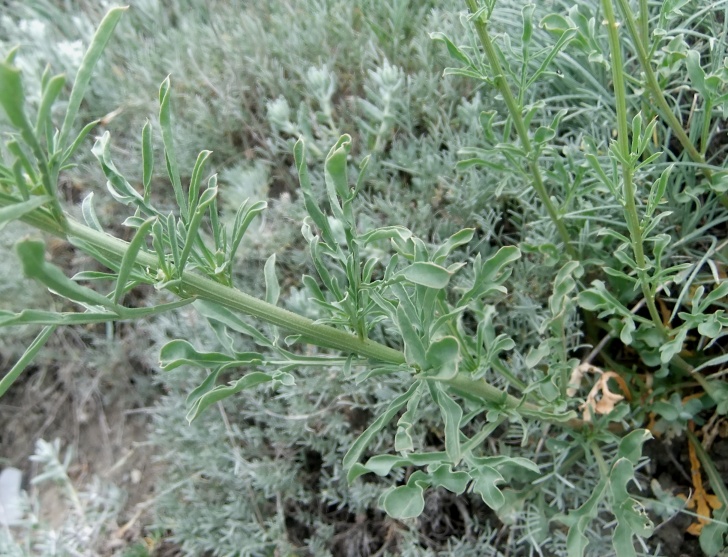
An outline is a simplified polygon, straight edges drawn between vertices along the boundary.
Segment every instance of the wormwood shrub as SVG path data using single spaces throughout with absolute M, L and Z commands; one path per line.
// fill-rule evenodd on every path
M 604 0 L 600 7 L 585 3 L 556 13 L 538 13 L 535 6 L 500 11 L 468 0 L 461 40 L 435 33 L 455 62 L 445 73 L 475 80 L 493 97 L 486 110 L 472 107 L 482 140 L 461 149 L 460 172 L 484 177 L 483 191 L 509 201 L 508 222 L 500 239 L 473 238 L 486 231 L 469 228 L 426 241 L 401 225 L 376 226 L 359 215 L 357 203 L 366 194 L 368 157 L 352 165 L 351 136 L 339 136 L 327 105 L 333 86 L 331 73 L 315 69 L 305 74 L 334 147 L 324 150 L 313 136 L 296 142 L 293 151 L 306 218 L 301 227 L 315 275 L 304 275 L 289 306 L 304 308 L 311 318 L 283 309 L 274 255 L 265 262 L 262 300 L 234 288 L 233 262 L 253 221 L 265 208 L 264 201 L 245 201 L 225 224 L 219 215 L 217 177 L 202 181 L 210 151 L 202 151 L 184 188 L 173 139 L 170 80 L 161 84 L 159 120 L 165 164 L 178 210 L 168 214 L 153 202 L 154 153 L 151 123 L 142 128 L 140 189 L 133 187 L 111 160 L 109 133 L 99 136 L 93 149 L 115 198 L 136 211 L 124 223 L 135 232 L 129 244 L 103 232 L 90 197 L 82 205 L 83 224 L 64 213 L 57 192 L 57 179 L 94 125 L 75 133 L 74 122 L 92 71 L 123 10 L 109 11 L 80 66 L 60 129 L 55 131 L 50 108 L 63 89 L 63 77 L 45 74 L 35 119 L 27 115 L 24 87 L 12 51 L 0 69 L 0 102 L 13 129 L 0 170 L 1 221 L 18 220 L 69 240 L 112 272 L 87 271 L 70 279 L 45 258 L 42 241 L 24 240 L 16 247 L 25 275 L 85 309 L 81 313 L 2 312 L 2 325 L 35 324 L 45 328 L 0 384 L 0 394 L 9 388 L 58 326 L 151 318 L 171 319 L 166 312 L 194 310 L 210 324 L 218 346 L 211 352 L 184 336 L 163 345 L 159 365 L 168 372 L 185 365 L 203 372 L 187 399 L 187 419 L 214 420 L 216 430 L 265 451 L 269 445 L 255 433 L 248 436 L 203 411 L 226 398 L 265 384 L 280 395 L 241 412 L 246 421 L 263 411 L 290 417 L 299 403 L 311 414 L 312 382 L 325 398 L 352 408 L 366 406 L 364 416 L 320 424 L 318 435 L 343 427 L 360 428 L 343 456 L 320 445 L 323 469 L 365 491 L 347 501 L 341 489 L 320 494 L 327 503 L 365 512 L 374 497 L 390 517 L 404 520 L 421 516 L 434 492 L 475 493 L 519 537 L 513 545 L 558 554 L 636 554 L 635 541 L 645 551 L 654 526 L 643 505 L 669 516 L 668 496 L 661 506 L 632 493 L 643 444 L 652 434 L 685 435 L 716 496 L 698 499 L 700 546 L 710 556 L 720 553 L 726 531 L 726 488 L 703 445 L 726 411 L 726 389 L 721 370 L 726 284 L 721 275 L 725 246 L 718 241 L 725 222 L 723 160 L 716 110 L 724 108 L 726 76 L 720 51 L 703 51 L 707 9 L 686 17 L 676 3 L 666 3 L 653 13 L 644 2 L 636 15 L 626 3 Z M 315 555 L 331 550 L 332 533 L 320 518 L 308 540 L 275 539 L 290 530 L 290 515 L 302 520 L 311 494 L 299 492 L 294 474 L 306 467 L 279 459 L 267 460 L 268 483 L 256 474 L 253 495 L 228 499 L 228 504 L 263 507 L 243 554 L 270 554 L 304 544 Z M 368 149 L 378 152 L 397 121 L 391 115 L 403 78 L 396 68 L 383 63 L 361 113 L 378 116 L 380 126 L 364 126 Z M 123 306 L 124 294 L 141 283 L 173 292 L 179 300 L 136 309 Z M 270 103 L 268 117 L 282 139 L 307 132 L 288 118 L 284 100 Z M 672 84 L 687 82 L 695 92 L 688 133 L 680 120 L 683 97 L 671 98 Z M 228 506 L 196 524 L 207 533 L 237 514 Z M 321 373 L 337 374 L 330 388 L 350 385 L 338 394 L 322 392 Z M 368 474 L 389 478 L 392 485 L 366 492 Z M 606 341 L 580 362 L 581 342 L 596 343 L 603 334 Z M 307 149 L 323 168 L 323 175 L 308 176 Z M 225 461 L 208 462 L 209 478 L 222 478 Z M 413 534 L 400 529 L 402 555 Z M 689 24 L 696 30 L 691 43 L 683 37 Z M 598 356 L 609 371 L 588 365 Z M 257 317 L 267 325 L 254 326 L 243 315 Z M 300 432 L 314 448 L 317 434 Z M 573 106 L 600 107 L 604 116 Z M 594 373 L 592 391 L 581 384 Z M 218 551 L 221 539 L 202 549 Z M 692 431 L 702 425 L 703 443 Z M 499 28 L 521 30 L 498 36 Z M 711 520 L 708 502 L 719 509 Z M 284 509 L 298 498 L 299 509 Z
M 110 545 L 109 523 L 120 513 L 124 497 L 121 490 L 112 485 L 106 485 L 96 477 L 79 491 L 69 476 L 69 467 L 74 458 L 70 448 L 62 454 L 59 439 L 51 443 L 41 440 L 37 444 L 31 460 L 39 466 L 39 471 L 31 481 L 34 486 L 54 484 L 58 495 L 73 512 L 63 514 L 63 519 L 51 526 L 44 523 L 43 506 L 37 493 L 16 502 L 20 516 L 11 521 L 14 536 L 6 525 L 0 533 L 0 552 L 10 557 L 20 557 L 24 555 L 86 555 Z

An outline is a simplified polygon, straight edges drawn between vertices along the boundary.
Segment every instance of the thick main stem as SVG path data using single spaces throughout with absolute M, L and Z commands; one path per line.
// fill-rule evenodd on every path
M 368 339 L 361 339 L 344 331 L 316 323 L 309 319 L 199 275 L 189 272 L 182 272 L 180 287 L 185 293 L 218 303 L 226 307 L 261 319 L 287 331 L 303 335 L 311 343 L 340 350 L 349 353 L 353 353 L 379 361 L 395 364 L 405 363 L 404 355 L 399 351 Z M 77 238 L 120 261 L 127 250 L 128 244 L 122 240 L 92 229 L 68 218 L 65 234 L 70 237 Z M 140 252 L 137 257 L 137 263 L 156 270 L 158 258 L 150 253 Z
M 199 275 L 183 271 L 179 287 L 185 294 L 218 303 L 228 308 L 255 317 L 279 327 L 283 330 L 302 335 L 306 341 L 319 346 L 337 349 L 349 354 L 354 354 L 395 365 L 406 363 L 402 352 L 366 338 L 362 339 L 353 334 L 324 325 L 317 324 L 309 319 Z M 21 220 L 43 231 L 65 239 L 77 239 L 113 260 L 121 262 L 128 249 L 128 243 L 122 240 L 86 226 L 68 217 L 60 224 L 52 219 L 44 210 L 38 209 L 23 216 Z M 526 403 L 482 380 L 473 380 L 463 373 L 445 382 L 453 387 L 491 402 L 502 404 L 509 408 L 518 408 L 521 413 L 548 420 L 549 416 L 532 404 Z M 141 251 L 136 256 L 136 263 L 148 268 L 152 275 L 156 273 L 159 263 L 155 254 Z M 8 206 L 17 201 L 0 195 L 0 207 Z M 553 415 L 553 421 L 562 423 L 558 416 Z
M 623 181 L 624 212 L 631 238 L 631 242 L 637 266 L 637 274 L 649 313 L 658 330 L 665 334 L 665 329 L 656 306 L 653 292 L 647 272 L 647 264 L 644 252 L 644 240 L 636 205 L 632 166 L 623 161 L 621 165 Z M 630 160 L 629 130 L 626 99 L 626 90 L 623 71 L 621 49 L 619 41 L 618 28 L 613 7 L 611 0 L 602 0 L 602 4 L 606 22 L 611 55 L 611 64 L 614 87 L 617 117 L 618 145 L 623 160 Z
M 474 18 L 473 23 L 493 73 L 496 86 L 503 97 L 522 146 L 527 155 L 528 167 L 533 179 L 532 185 L 548 213 L 565 245 L 565 249 L 570 256 L 574 257 L 576 253 L 571 243 L 570 236 L 562 219 L 547 192 L 537 160 L 537 154 L 534 149 L 529 136 L 527 127 L 523 119 L 522 112 L 509 86 L 499 61 L 498 56 L 487 29 L 487 24 L 480 18 Z M 478 9 L 477 0 L 465 0 L 469 10 L 474 14 Z

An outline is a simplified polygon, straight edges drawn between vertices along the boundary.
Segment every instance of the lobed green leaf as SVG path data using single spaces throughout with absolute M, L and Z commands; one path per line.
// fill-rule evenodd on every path
M 429 480 L 425 474 L 419 471 L 412 474 L 406 485 L 397 487 L 386 491 L 380 498 L 380 504 L 387 514 L 394 518 L 399 519 L 415 518 L 421 514 L 424 509 L 424 490 L 429 484 Z
M 435 371 L 432 377 L 443 380 L 451 379 L 457 375 L 458 371 L 459 363 L 461 359 L 460 350 L 460 346 L 457 340 L 451 336 L 447 336 L 431 343 L 427 349 L 425 358 L 429 369 Z
M 230 367 L 234 366 L 257 365 L 263 362 L 263 358 L 260 354 L 253 352 L 237 353 L 233 356 L 216 352 L 203 352 L 196 350 L 188 341 L 178 339 L 169 342 L 163 346 L 160 352 L 160 367 L 165 371 L 170 371 L 184 365 L 202 368 L 210 368 L 220 366 Z
M 480 466 L 470 471 L 470 476 L 473 478 L 472 491 L 479 494 L 487 506 L 494 510 L 498 510 L 505 502 L 505 498 L 503 494 L 497 486 L 505 481 L 501 474 L 494 468 L 487 466 Z
M 190 423 L 196 419 L 206 408 L 213 404 L 240 392 L 274 380 L 274 376 L 270 374 L 261 372 L 252 372 L 235 381 L 231 382 L 226 386 L 218 386 L 205 393 L 194 401 L 186 417 Z
M 414 382 L 407 391 L 390 402 L 385 412 L 378 417 L 356 440 L 351 446 L 344 457 L 342 462 L 344 469 L 348 471 L 347 478 L 350 484 L 359 474 L 353 468 L 354 464 L 358 463 L 368 446 L 374 438 L 393 418 L 396 414 L 408 401 L 415 393 L 419 386 L 419 382 Z

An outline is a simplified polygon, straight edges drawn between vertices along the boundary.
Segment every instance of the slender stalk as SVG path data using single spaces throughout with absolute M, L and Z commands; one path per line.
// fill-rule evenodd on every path
M 671 363 L 679 370 L 690 375 L 703 389 L 707 393 L 711 393 L 712 387 L 705 377 L 700 373 L 696 371 L 694 367 L 684 360 L 680 355 L 677 355 L 672 358 Z
M 478 36 L 494 75 L 494 83 L 503 97 L 522 146 L 527 155 L 527 164 L 533 179 L 532 186 L 545 207 L 559 234 L 565 245 L 566 252 L 572 257 L 576 257 L 576 251 L 572 245 L 569 233 L 561 217 L 549 196 L 544 183 L 538 163 L 538 156 L 532 145 L 525 122 L 522 115 L 522 111 L 508 84 L 487 28 L 487 23 L 480 18 L 475 18 L 473 22 Z M 477 0 L 465 0 L 469 10 L 474 14 L 478 9 Z
M 565 422 L 559 420 L 559 416 L 540 409 L 537 405 L 523 401 L 516 397 L 506 393 L 488 383 L 484 380 L 480 380 L 474 381 L 468 378 L 463 374 L 459 375 L 443 382 L 448 384 L 456 391 L 458 391 L 500 404 L 505 407 L 512 410 L 518 409 L 519 414 L 549 421 L 560 423 L 565 423 L 570 427 L 577 429 L 583 426 L 584 422 L 580 420 L 569 420 Z
M 666 331 L 655 303 L 654 292 L 650 283 L 644 251 L 644 244 L 643 231 L 640 225 L 635 199 L 635 190 L 633 180 L 633 169 L 631 165 L 624 162 L 621 165 L 623 181 L 624 212 L 631 238 L 632 247 L 637 265 L 637 273 L 647 307 L 653 322 L 659 331 L 665 336 Z M 628 160 L 630 156 L 629 133 L 629 124 L 627 112 L 626 95 L 621 48 L 613 5 L 611 0 L 602 0 L 602 5 L 605 17 L 611 54 L 611 64 L 617 115 L 618 147 L 624 160 Z
M 704 111 L 700 147 L 700 152 L 701 156 L 705 157 L 709 146 L 710 130 L 710 125 L 712 118 L 712 114 L 713 104 L 711 99 L 707 98 L 704 101 Z
M 640 30 L 640 36 L 642 45 L 646 47 L 649 43 L 649 17 L 648 0 L 639 0 L 640 18 L 639 16 Z
M 648 37 L 647 20 L 647 2 L 643 0 L 640 3 L 640 26 L 639 30 L 627 0 L 616 0 L 634 44 L 639 63 L 645 75 L 647 87 L 651 94 L 662 116 L 692 160 L 701 165 L 704 174 L 708 180 L 712 182 L 712 171 L 708 168 L 704 157 L 693 144 L 683 127 L 682 123 L 678 119 L 667 102 L 651 65 L 647 47 L 644 37 Z
M 516 388 L 522 391 L 526 390 L 528 384 L 519 379 L 509 370 L 506 367 L 499 359 L 495 359 L 492 363 L 492 368 L 498 372 L 501 375 Z
M 405 362 L 404 354 L 397 350 L 368 339 L 360 339 L 356 336 L 328 326 L 317 324 L 309 319 L 194 273 L 184 271 L 179 286 L 179 291 L 187 295 L 215 302 L 280 327 L 284 330 L 303 335 L 307 341 L 322 346 L 334 348 L 349 353 L 353 353 L 387 363 L 400 364 Z M 66 239 L 76 239 L 80 240 L 112 259 L 121 261 L 128 250 L 128 243 L 120 239 L 88 227 L 67 216 L 62 224 L 53 220 L 44 209 L 38 209 L 23 216 L 21 220 L 42 231 Z M 159 260 L 155 254 L 139 251 L 136 258 L 136 263 L 145 267 L 153 274 L 158 270 Z M 9 206 L 18 201 L 10 197 L 0 196 L 0 207 Z
M 597 462 L 602 478 L 607 478 L 609 475 L 609 468 L 605 460 L 602 452 L 600 448 L 596 442 L 591 442 L 590 447 L 595 458 Z

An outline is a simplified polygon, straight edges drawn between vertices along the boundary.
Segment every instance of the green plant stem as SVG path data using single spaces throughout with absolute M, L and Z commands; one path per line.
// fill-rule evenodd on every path
M 463 374 L 457 376 L 443 382 L 451 386 L 454 390 L 470 396 L 474 395 L 478 397 L 498 404 L 510 410 L 518 409 L 519 414 L 543 420 L 567 424 L 570 427 L 577 429 L 583 426 L 582 420 L 569 420 L 565 422 L 559 419 L 559 416 L 540 409 L 537 405 L 523 401 L 516 397 L 506 393 L 488 383 L 484 380 L 478 380 L 474 381 Z
M 647 264 L 644 252 L 644 239 L 635 201 L 635 190 L 633 180 L 633 167 L 623 161 L 621 165 L 623 180 L 624 212 L 631 238 L 631 242 L 637 266 L 637 273 L 648 310 L 652 320 L 659 331 L 665 336 L 666 331 L 655 303 L 654 295 L 647 272 Z M 629 141 L 629 125 L 626 100 L 626 90 L 623 71 L 623 63 L 616 20 L 612 0 L 602 0 L 602 5 L 605 17 L 611 54 L 611 64 L 617 115 L 618 147 L 624 160 L 629 160 L 631 156 Z
M 527 163 L 533 179 L 532 186 L 546 209 L 561 238 L 564 243 L 567 254 L 572 258 L 576 256 L 576 252 L 571 243 L 570 236 L 563 221 L 546 190 L 538 163 L 538 155 L 534 149 L 529 136 L 528 129 L 524 121 L 521 110 L 509 86 L 487 29 L 487 23 L 480 18 L 474 18 L 473 22 L 480 41 L 494 75 L 495 84 L 504 99 L 522 146 L 527 155 Z M 465 0 L 471 13 L 477 12 L 478 8 L 477 0 Z
M 700 153 L 702 157 L 705 157 L 709 144 L 710 130 L 710 126 L 712 115 L 713 104 L 711 98 L 705 98 L 704 112 L 702 129 L 700 147 Z
M 671 363 L 681 371 L 688 374 L 702 387 L 705 392 L 709 394 L 711 390 L 711 386 L 707 379 L 700 373 L 695 371 L 695 368 L 687 362 L 680 356 L 677 355 L 672 358 Z
M 399 351 L 368 339 L 361 339 L 344 331 L 317 324 L 309 319 L 246 294 L 234 288 L 228 287 L 209 279 L 190 272 L 182 272 L 180 290 L 188 295 L 193 295 L 222 305 L 226 307 L 258 318 L 291 332 L 303 335 L 305 339 L 317 345 L 334 348 L 349 353 L 354 353 L 379 361 L 396 364 L 404 363 L 404 355 Z M 105 254 L 120 260 L 127 251 L 128 244 L 122 240 L 97 231 L 67 218 L 66 235 L 86 242 Z M 158 264 L 158 259 L 156 255 L 139 251 L 136 259 L 137 263 L 155 270 Z
M 309 319 L 251 296 L 235 289 L 190 272 L 183 272 L 180 280 L 179 291 L 184 294 L 215 302 L 228 308 L 260 319 L 288 331 L 302 335 L 305 341 L 324 347 L 332 348 L 395 365 L 406 363 L 402 352 L 366 338 L 362 339 L 345 331 L 318 324 Z M 45 232 L 66 239 L 77 239 L 113 260 L 121 262 L 128 249 L 129 243 L 86 226 L 67 216 L 61 225 L 52 219 L 44 209 L 38 209 L 23 216 L 21 220 Z M 444 382 L 453 388 L 512 409 L 518 408 L 522 414 L 563 423 L 557 415 L 549 415 L 534 404 L 526 403 L 482 380 L 472 380 L 464 373 Z M 155 254 L 139 251 L 135 263 L 146 267 L 153 276 L 160 262 Z M 0 208 L 19 201 L 0 194 Z
M 405 363 L 404 355 L 399 351 L 368 339 L 361 340 L 356 336 L 328 326 L 316 324 L 312 320 L 273 305 L 237 290 L 191 272 L 183 272 L 179 287 L 181 293 L 218 303 L 224 306 L 261 319 L 288 331 L 302 335 L 306 340 L 318 345 L 332 348 L 393 364 Z M 88 227 L 67 216 L 63 224 L 59 224 L 42 209 L 38 209 L 23 216 L 21 220 L 42 231 L 66 239 L 78 239 L 112 259 L 121 261 L 128 250 L 128 243 L 120 239 Z M 136 258 L 136 263 L 148 268 L 152 275 L 158 270 L 159 260 L 155 254 L 139 251 Z M 13 198 L 0 195 L 0 207 L 7 206 L 17 202 Z
M 651 94 L 662 116 L 692 160 L 700 165 L 707 180 L 712 181 L 712 172 L 707 166 L 704 157 L 693 144 L 682 125 L 669 106 L 650 63 L 647 45 L 643 37 L 648 36 L 647 25 L 647 4 L 645 0 L 640 1 L 640 30 L 638 27 L 627 0 L 617 0 L 621 12 L 634 44 L 639 63 L 645 75 L 647 87 Z M 612 8 L 611 22 L 615 21 Z M 605 12 L 605 17 L 609 18 Z M 612 23 L 607 24 L 611 27 Z
M 639 0 L 640 18 L 639 17 L 640 27 L 640 36 L 643 47 L 649 43 L 649 13 L 648 4 L 647 0 Z
M 602 478 L 607 478 L 609 475 L 609 468 L 605 460 L 600 448 L 596 442 L 591 442 L 590 447 L 595 458 L 597 462 Z
M 513 386 L 522 391 L 526 390 L 528 384 L 524 382 L 519 379 L 509 370 L 505 366 L 500 359 L 497 359 L 492 362 L 492 368 L 508 380 Z

